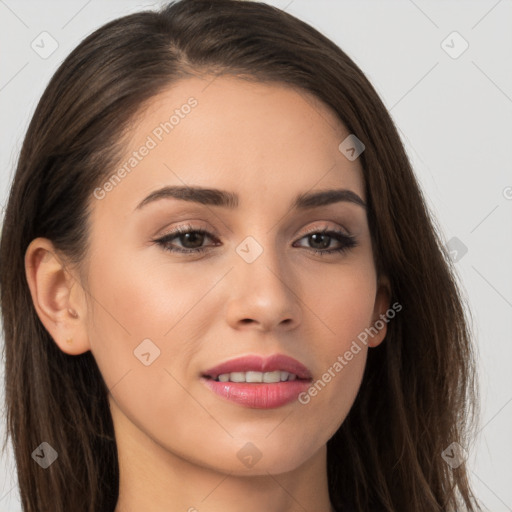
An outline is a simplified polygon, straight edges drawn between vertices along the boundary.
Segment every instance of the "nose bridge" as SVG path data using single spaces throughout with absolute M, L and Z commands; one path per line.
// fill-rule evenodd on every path
M 292 270 L 286 262 L 286 258 L 279 254 L 281 249 L 275 239 L 274 232 L 249 235 L 236 246 L 235 268 L 232 277 L 234 282 L 230 292 L 230 320 L 234 322 L 252 320 L 267 326 L 276 325 L 285 320 L 287 324 L 295 324 L 299 321 L 300 311 L 297 293 L 295 289 L 298 283 L 291 282 Z
M 243 281 L 246 277 L 255 285 L 259 280 L 270 281 L 271 284 L 277 281 L 280 287 L 284 286 L 281 280 L 287 272 L 287 267 L 285 259 L 279 252 L 281 249 L 275 239 L 274 233 L 269 233 L 249 235 L 239 243 L 235 250 L 238 256 L 237 266 L 239 267 L 239 276 Z M 268 281 L 265 285 L 269 285 Z

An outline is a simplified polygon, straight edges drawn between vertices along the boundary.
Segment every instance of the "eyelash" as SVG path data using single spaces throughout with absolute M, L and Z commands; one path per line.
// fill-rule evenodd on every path
M 174 247 L 169 247 L 167 244 L 173 239 L 185 234 L 195 233 L 205 235 L 215 241 L 215 237 L 205 230 L 200 228 L 194 228 L 189 225 L 178 227 L 174 230 L 160 238 L 153 241 L 163 248 L 163 250 L 175 253 L 190 254 L 206 252 L 210 247 L 203 247 L 192 249 L 181 249 Z M 342 247 L 336 249 L 322 250 L 311 248 L 309 250 L 321 256 L 336 253 L 344 253 L 357 245 L 356 237 L 348 235 L 340 231 L 325 228 L 323 229 L 315 229 L 306 233 L 300 239 L 316 234 L 320 234 L 327 235 L 343 243 Z

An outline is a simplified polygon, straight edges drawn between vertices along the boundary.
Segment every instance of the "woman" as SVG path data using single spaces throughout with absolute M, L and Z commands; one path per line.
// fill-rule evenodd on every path
M 363 73 L 342 50 L 307 24 L 269 5 L 231 0 L 181 0 L 157 12 L 140 12 L 110 22 L 86 38 L 63 62 L 42 96 L 26 135 L 6 211 L 0 250 L 0 287 L 5 339 L 8 429 L 13 442 L 24 511 L 252 510 L 281 511 L 428 511 L 481 510 L 470 489 L 464 457 L 477 405 L 473 353 L 462 301 L 450 263 L 389 114 Z

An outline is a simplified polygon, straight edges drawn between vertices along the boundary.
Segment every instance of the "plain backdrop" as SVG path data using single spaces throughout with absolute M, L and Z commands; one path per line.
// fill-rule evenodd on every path
M 273 0 L 268 2 L 289 12 L 314 26 L 337 43 L 363 70 L 378 92 L 396 123 L 430 207 L 442 227 L 446 243 L 453 252 L 463 291 L 473 312 L 481 391 L 482 411 L 478 437 L 469 451 L 470 476 L 477 495 L 490 512 L 512 511 L 512 301 L 512 29 L 512 2 L 508 0 L 491 1 L 363 0 Z M 0 207 L 4 205 L 25 131 L 40 96 L 59 64 L 84 37 L 109 20 L 137 11 L 160 6 L 162 2 L 79 0 L 57 1 L 0 0 Z M 12 453 L 0 463 L 0 512 L 21 512 L 14 461 Z M 43 36 L 47 52 L 57 45 L 51 56 L 35 49 Z M 5 411 L 0 426 L 2 437 L 5 429 Z M 1 386 L 2 407 L 5 392 Z

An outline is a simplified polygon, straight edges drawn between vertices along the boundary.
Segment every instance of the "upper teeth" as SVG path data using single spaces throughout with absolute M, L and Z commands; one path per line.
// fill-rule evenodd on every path
M 233 372 L 219 375 L 217 380 L 223 382 L 253 382 L 276 383 L 281 381 L 294 380 L 298 377 L 297 376 L 288 372 L 277 370 L 279 371 L 267 372 L 248 371 L 246 372 Z

